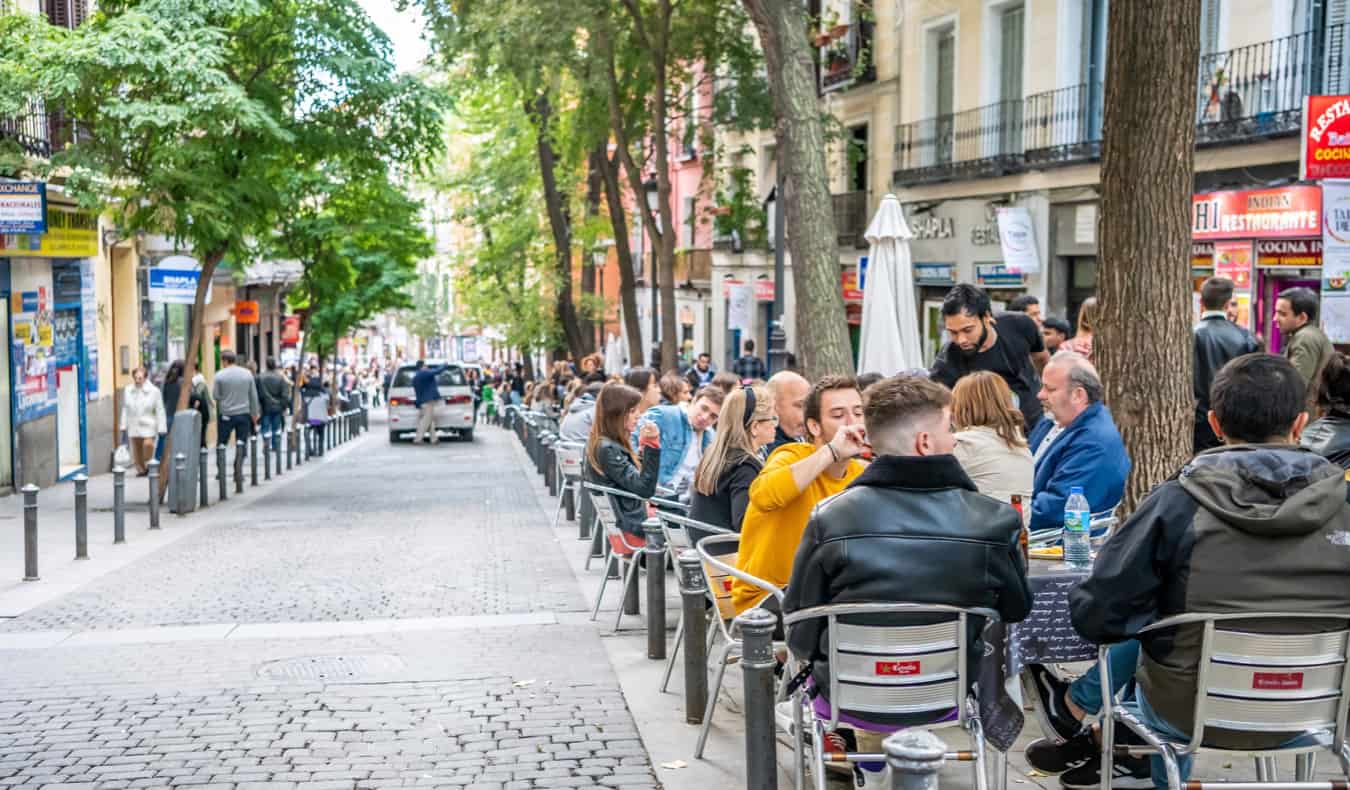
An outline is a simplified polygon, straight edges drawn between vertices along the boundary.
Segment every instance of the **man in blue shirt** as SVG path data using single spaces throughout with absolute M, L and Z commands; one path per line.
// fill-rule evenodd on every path
M 423 432 L 429 432 L 431 445 L 438 445 L 439 437 L 435 422 L 435 410 L 441 399 L 437 382 L 437 376 L 446 369 L 446 365 L 428 369 L 424 360 L 419 359 L 416 364 L 416 370 L 412 382 L 416 405 L 418 409 L 418 422 L 413 444 L 421 444 Z
M 721 409 L 724 393 L 720 387 L 706 386 L 697 392 L 689 405 L 688 414 L 677 404 L 667 404 L 651 407 L 639 421 L 638 430 L 646 421 L 656 424 L 660 430 L 661 454 L 658 486 L 680 491 L 688 487 L 704 451 L 711 444 L 715 434 L 714 428 Z
M 1103 387 L 1094 366 L 1084 356 L 1063 352 L 1051 358 L 1042 375 L 1042 387 L 1038 395 L 1046 415 L 1036 425 L 1028 438 L 1035 460 L 1032 512 L 1030 526 L 1031 531 L 1062 527 L 1065 503 L 1073 486 L 1081 486 L 1093 513 L 1109 510 L 1120 502 L 1131 464 L 1109 410 L 1102 404 Z

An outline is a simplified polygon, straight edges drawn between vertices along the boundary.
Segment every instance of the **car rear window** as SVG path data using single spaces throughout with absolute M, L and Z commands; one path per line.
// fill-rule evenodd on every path
M 438 375 L 437 380 L 438 386 L 464 386 L 466 382 L 462 367 L 452 366 L 447 368 Z M 406 366 L 399 369 L 390 387 L 412 387 L 416 368 L 412 366 Z

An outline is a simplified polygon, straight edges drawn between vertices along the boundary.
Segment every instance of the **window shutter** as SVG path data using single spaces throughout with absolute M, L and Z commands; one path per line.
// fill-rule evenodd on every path
M 1204 55 L 1214 53 L 1218 48 L 1218 35 L 1221 10 L 1221 0 L 1202 0 L 1200 54 Z
M 77 27 L 83 24 L 87 20 L 89 13 L 88 4 L 88 0 L 72 0 L 72 27 Z
M 1347 0 L 1327 0 L 1325 7 L 1324 48 L 1325 72 L 1325 82 L 1320 92 L 1327 94 L 1340 94 L 1350 87 L 1350 65 L 1346 58 L 1346 47 L 1350 32 L 1347 28 Z
M 45 5 L 45 12 L 48 22 L 54 26 L 70 28 L 71 24 L 71 17 L 69 5 L 69 0 L 46 0 Z

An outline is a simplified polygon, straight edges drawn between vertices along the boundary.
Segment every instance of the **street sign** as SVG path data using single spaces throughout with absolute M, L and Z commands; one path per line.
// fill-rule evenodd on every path
M 1350 96 L 1311 96 L 1304 96 L 1302 127 L 1302 141 L 1300 147 L 1300 180 L 1315 180 L 1350 177 Z
M 258 301 L 248 300 L 236 301 L 234 311 L 236 322 L 240 324 L 258 324 L 260 317 L 260 310 Z
M 0 182 L 0 234 L 41 234 L 47 231 L 46 214 L 46 184 L 41 182 Z
M 165 258 L 155 267 L 148 270 L 148 299 L 153 302 L 169 304 L 194 304 L 199 277 L 199 263 L 191 257 L 178 255 Z M 205 301 L 210 302 L 211 294 L 209 285 Z

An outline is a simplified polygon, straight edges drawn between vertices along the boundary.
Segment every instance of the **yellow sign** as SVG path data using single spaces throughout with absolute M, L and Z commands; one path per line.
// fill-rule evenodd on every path
M 14 337 L 20 344 L 27 345 L 30 341 L 30 324 L 26 322 L 16 322 L 14 325 Z
M 49 204 L 47 210 L 47 232 L 43 234 L 20 234 L 0 235 L 0 255 L 16 257 L 60 258 L 82 258 L 93 257 L 98 254 L 98 217 L 91 212 Z
M 52 327 L 50 323 L 44 323 L 38 325 L 38 341 L 37 345 L 44 346 L 51 346 L 53 341 L 52 334 Z

